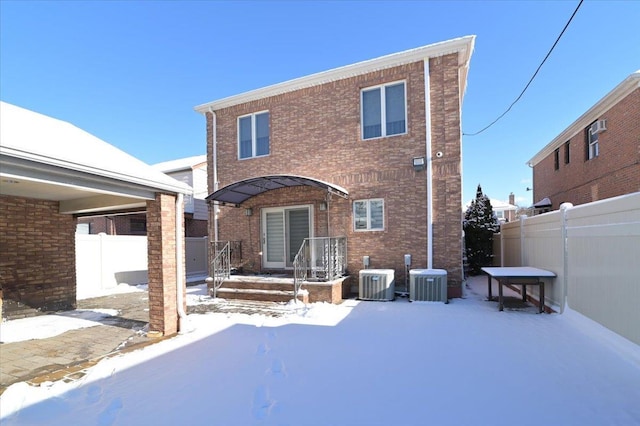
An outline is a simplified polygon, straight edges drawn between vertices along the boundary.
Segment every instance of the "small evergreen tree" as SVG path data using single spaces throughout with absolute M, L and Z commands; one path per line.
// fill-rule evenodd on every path
M 499 225 L 488 197 L 484 195 L 480 183 L 477 188 L 476 197 L 466 211 L 463 223 L 463 227 L 465 235 L 465 242 L 466 254 L 471 274 L 476 275 L 481 272 L 480 268 L 484 266 L 489 266 L 492 264 L 493 244 L 493 234 L 499 231 Z

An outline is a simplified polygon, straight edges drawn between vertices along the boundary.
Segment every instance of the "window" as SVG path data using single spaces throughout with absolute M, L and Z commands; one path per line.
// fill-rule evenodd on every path
M 571 142 L 567 141 L 564 146 L 564 164 L 569 164 L 570 162 L 570 143 Z
M 380 230 L 384 230 L 384 203 L 383 199 L 370 199 L 368 200 L 362 200 L 354 201 L 353 208 L 354 226 L 354 230 L 359 231 Z
M 362 90 L 361 95 L 361 113 L 362 139 L 369 139 L 406 133 L 406 109 L 405 82 L 399 82 Z
M 559 168 L 559 148 L 557 148 L 554 152 L 554 170 L 558 170 Z
M 599 155 L 598 140 L 598 133 L 591 133 L 591 124 L 586 130 L 587 152 L 587 160 L 593 159 Z
M 268 155 L 270 148 L 269 112 L 262 112 L 240 117 L 238 119 L 238 153 L 239 159 L 243 159 Z

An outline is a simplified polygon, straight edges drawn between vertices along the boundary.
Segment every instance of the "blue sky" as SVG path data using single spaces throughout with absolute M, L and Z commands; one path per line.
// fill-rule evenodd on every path
M 0 98 L 4 101 L 68 121 L 148 163 L 153 163 L 206 153 L 205 120 L 192 107 L 207 102 L 287 80 L 400 51 L 471 34 L 477 35 L 463 107 L 463 132 L 472 134 L 489 124 L 513 102 L 529 80 L 577 6 L 579 1 L 411 1 L 308 2 L 118 1 L 0 1 Z M 640 69 L 640 1 L 585 1 L 565 34 L 523 97 L 502 120 L 478 136 L 463 136 L 463 199 L 472 200 L 479 182 L 489 197 L 505 201 L 513 191 L 520 206 L 531 205 L 532 171 L 525 163 L 578 117 L 631 73 Z

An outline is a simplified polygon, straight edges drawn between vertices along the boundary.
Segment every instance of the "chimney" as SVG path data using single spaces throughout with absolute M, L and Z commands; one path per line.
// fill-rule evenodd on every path
M 515 205 L 515 198 L 513 193 L 512 191 L 509 195 L 509 204 L 514 205 Z

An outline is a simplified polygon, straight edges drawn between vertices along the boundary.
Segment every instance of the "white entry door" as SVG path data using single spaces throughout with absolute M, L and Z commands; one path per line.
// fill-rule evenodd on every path
M 312 209 L 308 206 L 296 206 L 284 208 L 268 208 L 262 210 L 262 235 L 263 267 L 268 268 L 283 268 L 292 267 L 292 263 L 304 239 L 311 237 L 312 221 Z

